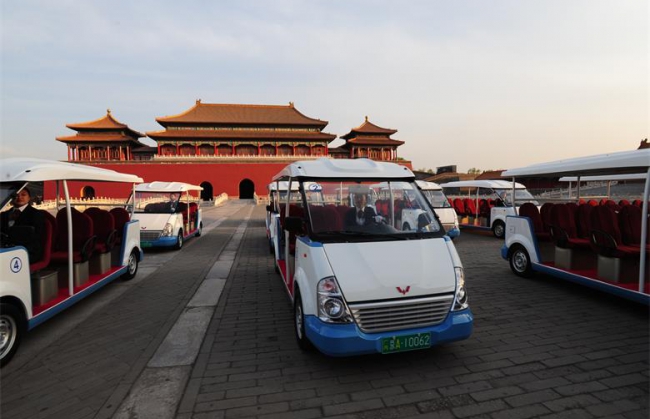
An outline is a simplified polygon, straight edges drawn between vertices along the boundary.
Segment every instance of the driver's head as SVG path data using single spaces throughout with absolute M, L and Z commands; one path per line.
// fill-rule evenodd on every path
M 170 193 L 169 198 L 170 201 L 177 201 L 179 197 L 179 194 L 177 193 Z
M 18 192 L 12 202 L 13 206 L 17 208 L 21 207 L 29 203 L 31 199 L 31 194 L 29 190 L 30 189 L 24 188 L 19 192 Z
M 365 208 L 367 202 L 367 198 L 365 194 L 360 193 L 355 195 L 354 200 L 355 207 L 360 208 L 360 209 Z

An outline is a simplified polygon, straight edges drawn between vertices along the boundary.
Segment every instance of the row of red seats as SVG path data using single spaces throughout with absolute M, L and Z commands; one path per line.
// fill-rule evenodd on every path
M 105 253 L 111 251 L 113 247 L 122 241 L 124 226 L 130 219 L 129 213 L 124 208 L 113 208 L 110 212 L 96 207 L 86 209 L 83 213 L 71 207 L 73 238 L 72 239 L 74 264 L 88 260 L 95 253 Z M 30 264 L 30 272 L 34 273 L 45 268 L 51 263 L 60 265 L 68 263 L 68 222 L 66 208 L 61 208 L 55 217 L 47 211 L 41 210 L 45 218 L 45 231 L 41 239 L 43 251 L 43 256 L 40 261 Z
M 562 248 L 591 249 L 604 256 L 620 258 L 638 256 L 640 252 L 640 248 L 642 213 L 640 208 L 635 205 L 625 205 L 617 212 L 612 205 L 600 205 L 594 206 L 588 203 L 577 205 L 572 203 L 562 204 L 545 203 L 539 211 L 534 204 L 526 203 L 519 208 L 519 215 L 529 217 L 532 222 L 535 234 L 541 240 L 553 240 L 557 246 Z
M 477 214 L 476 201 L 475 199 L 467 198 L 453 198 L 455 199 L 448 198 L 448 200 L 456 212 L 458 216 L 474 216 Z M 492 199 L 485 199 L 483 198 L 478 200 L 478 215 L 482 217 L 489 217 L 491 208 L 497 205 L 496 201 Z

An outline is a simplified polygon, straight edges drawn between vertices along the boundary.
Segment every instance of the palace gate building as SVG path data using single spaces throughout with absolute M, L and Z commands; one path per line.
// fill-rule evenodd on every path
M 255 195 L 268 195 L 266 188 L 272 177 L 288 164 L 297 160 L 322 158 L 350 158 L 367 157 L 376 160 L 397 162 L 411 168 L 411 162 L 397 157 L 397 148 L 404 142 L 390 138 L 397 130 L 382 128 L 368 121 L 367 116 L 361 125 L 340 137 L 346 142 L 338 148 L 328 146 L 338 136 L 323 131 L 329 122 L 308 117 L 296 109 L 293 103 L 287 105 L 207 104 L 197 100 L 194 106 L 180 114 L 155 118 L 163 129 L 143 134 L 118 121 L 109 110 L 105 116 L 93 121 L 67 124 L 77 134 L 55 138 L 68 147 L 68 161 L 95 166 L 138 175 L 146 181 L 180 181 L 204 186 L 202 198 L 206 200 L 224 192 L 231 196 L 251 199 Z M 129 192 L 128 186 L 96 184 L 91 185 L 75 184 L 71 187 L 71 195 L 81 197 L 101 196 L 126 197 Z M 146 136 L 157 143 L 154 147 L 147 146 L 139 140 Z

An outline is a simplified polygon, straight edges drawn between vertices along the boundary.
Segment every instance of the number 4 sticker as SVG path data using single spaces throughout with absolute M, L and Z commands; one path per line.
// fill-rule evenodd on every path
M 13 273 L 17 273 L 20 272 L 21 269 L 23 264 L 21 259 L 17 257 L 15 257 L 11 260 L 10 265 L 11 270 Z

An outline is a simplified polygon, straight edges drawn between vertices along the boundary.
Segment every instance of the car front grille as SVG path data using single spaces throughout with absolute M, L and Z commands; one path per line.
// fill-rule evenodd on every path
M 162 232 L 161 230 L 153 230 L 151 231 L 141 231 L 140 234 L 140 240 L 143 241 L 154 241 L 159 239 Z
M 365 303 L 348 303 L 357 324 L 362 331 L 371 333 L 430 326 L 443 322 L 450 310 L 454 299 L 454 293 L 423 297 Z

